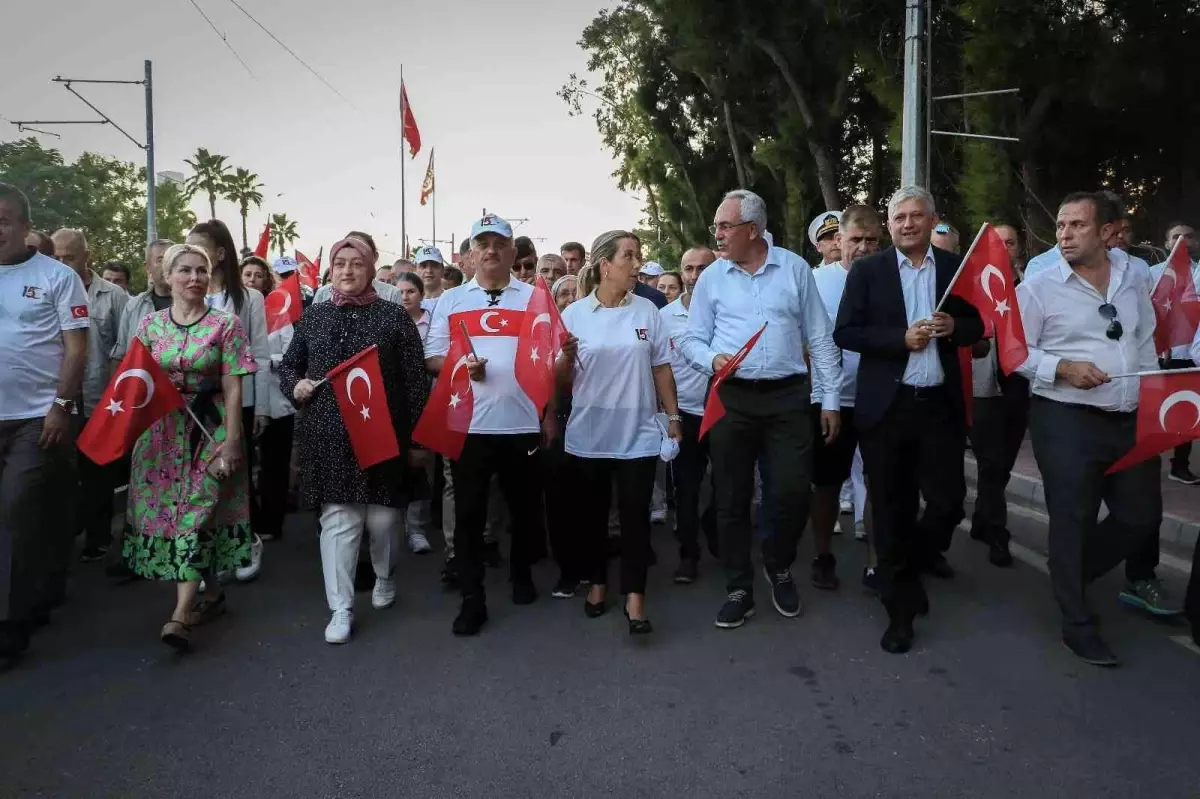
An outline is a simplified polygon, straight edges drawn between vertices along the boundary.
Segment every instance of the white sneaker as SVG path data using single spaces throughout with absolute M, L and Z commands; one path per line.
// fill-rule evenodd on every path
M 853 503 L 850 501 L 842 499 L 840 503 L 839 509 L 841 514 L 849 514 L 853 513 L 854 509 Z
M 858 541 L 863 541 L 867 540 L 868 536 L 864 520 L 855 523 L 854 532 L 854 538 Z
M 236 581 L 244 583 L 255 580 L 258 576 L 261 570 L 263 550 L 264 546 L 261 538 L 255 533 L 251 548 L 251 564 L 242 568 L 238 568 L 235 572 Z
M 842 522 L 840 518 L 836 522 L 833 531 L 833 535 L 842 535 L 844 531 L 843 532 Z
M 349 610 L 340 610 L 333 612 L 331 620 L 325 630 L 325 641 L 330 644 L 344 644 L 350 640 L 353 630 L 353 612 Z
M 396 592 L 395 582 L 394 578 L 385 578 L 377 577 L 372 593 L 371 601 L 372 605 L 375 609 L 385 609 L 395 604 Z
M 410 549 L 414 554 L 427 554 L 433 550 L 426 536 L 420 533 L 410 533 L 407 538 L 407 542 Z
M 667 512 L 664 508 L 659 510 L 655 510 L 651 512 L 650 517 L 651 522 L 655 524 L 660 524 L 665 523 L 667 516 Z

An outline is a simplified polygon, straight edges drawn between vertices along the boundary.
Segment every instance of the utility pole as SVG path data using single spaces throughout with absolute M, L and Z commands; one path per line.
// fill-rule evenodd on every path
M 90 124 L 111 125 L 135 145 L 146 153 L 146 199 L 147 213 L 146 230 L 148 244 L 157 238 L 154 158 L 152 64 L 151 60 L 144 60 L 144 80 L 101 80 L 55 77 L 52 82 L 59 83 L 98 115 L 100 119 L 82 120 L 51 120 L 13 121 L 20 131 L 29 130 L 40 133 L 47 133 L 30 126 L 86 125 Z M 143 85 L 145 90 L 146 128 L 146 144 L 141 143 L 73 88 L 73 84 Z
M 923 21 L 925 0 L 905 0 L 905 35 L 902 122 L 901 186 L 924 186 L 926 182 L 923 166 L 924 162 L 921 151 L 923 141 L 921 92 L 922 78 L 922 43 L 925 33 Z

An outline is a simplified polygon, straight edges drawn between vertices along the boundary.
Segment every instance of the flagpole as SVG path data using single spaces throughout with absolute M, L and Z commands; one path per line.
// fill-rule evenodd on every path
M 432 237 L 433 245 L 437 247 L 436 228 L 436 198 L 437 194 L 436 187 L 436 175 L 434 169 L 434 154 L 435 150 L 431 149 L 430 160 L 430 171 L 434 178 L 431 209 L 432 217 Z
M 400 64 L 401 90 L 400 114 L 401 118 L 401 168 L 400 172 L 401 182 L 401 220 L 402 258 L 408 258 L 409 254 L 407 250 L 406 219 L 405 174 L 405 125 L 406 113 L 405 90 L 403 76 L 403 64 Z
M 957 270 L 951 280 L 944 294 L 935 309 L 935 312 L 940 312 L 946 300 L 950 294 L 954 286 L 981 238 L 988 223 L 983 222 L 974 240 L 966 253 L 963 257 Z
M 1109 375 L 1109 379 L 1118 379 L 1136 377 L 1145 377 L 1161 375 L 1169 375 L 1193 373 L 1200 373 L 1200 367 L 1189 368 L 1170 370 L 1155 370 L 1131 373 L 1126 373 L 1113 375 Z

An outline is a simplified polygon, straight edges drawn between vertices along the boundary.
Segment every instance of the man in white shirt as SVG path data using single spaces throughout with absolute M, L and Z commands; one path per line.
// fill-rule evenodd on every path
M 724 381 L 719 391 L 726 413 L 709 431 L 721 553 L 727 571 L 727 596 L 715 623 L 724 629 L 740 627 L 754 612 L 750 508 L 753 494 L 755 461 L 762 457 L 768 467 L 764 489 L 771 495 L 775 512 L 771 535 L 763 544 L 763 567 L 776 611 L 788 618 L 801 614 L 800 598 L 790 571 L 809 511 L 813 426 L 806 411 L 814 385 L 821 399 L 820 429 L 829 441 L 838 435 L 841 382 L 840 354 L 832 339 L 832 324 L 813 282 L 811 267 L 798 254 L 766 244 L 767 215 L 764 200 L 749 190 L 729 192 L 714 214 L 713 230 L 720 256 L 698 279 L 689 312 L 688 328 L 678 343 L 689 363 L 707 375 L 717 372 L 766 324 L 760 339 L 733 376 Z M 811 355 L 813 379 L 810 385 L 805 343 Z
M 420 307 L 431 312 L 444 291 L 443 280 L 446 263 L 439 249 L 433 245 L 419 248 L 414 256 L 417 274 L 421 277 L 425 290 L 425 295 Z
M 1168 228 L 1164 247 L 1169 254 L 1181 238 L 1192 262 L 1192 276 L 1194 285 L 1200 290 L 1200 238 L 1193 227 L 1181 222 L 1174 222 Z M 1167 479 L 1187 485 L 1200 485 L 1200 476 L 1195 475 L 1190 468 L 1192 445 L 1190 441 L 1175 447 L 1171 460 Z M 1163 369 L 1181 369 L 1194 367 L 1197 362 L 1189 350 L 1189 345 L 1184 344 L 1173 348 L 1163 363 Z M 1151 269 L 1153 285 L 1157 285 L 1166 266 L 1165 262 Z
M 838 263 L 841 259 L 841 253 L 838 247 L 836 238 L 843 212 L 832 210 L 817 215 L 810 223 L 808 230 L 808 237 L 821 259 L 820 266 Z
M 680 561 L 673 578 L 676 584 L 691 584 L 697 579 L 700 554 L 699 533 L 703 527 L 711 555 L 717 555 L 715 510 L 711 503 L 702 516 L 699 511 L 701 486 L 709 465 L 709 447 L 707 437 L 700 439 L 699 434 L 709 381 L 708 375 L 692 366 L 682 354 L 680 341 L 687 328 L 690 307 L 696 282 L 707 267 L 715 261 L 716 255 L 707 247 L 695 247 L 685 252 L 681 259 L 680 274 L 685 293 L 659 311 L 670 342 L 671 365 L 676 385 L 682 432 L 679 453 L 670 466 L 675 491 L 676 537 L 680 547 Z
M 73 504 L 77 492 L 71 462 L 77 396 L 81 391 L 88 346 L 88 299 L 79 277 L 64 265 L 25 246 L 31 228 L 28 199 L 15 187 L 0 182 L 0 371 L 4 376 L 4 390 L 0 392 L 0 662 L 18 656 L 27 646 L 32 626 L 45 622 L 51 609 L 62 601 L 61 563 L 64 550 L 69 555 L 73 526 Z
M 1116 220 L 1111 231 L 1103 242 L 1109 250 L 1116 249 L 1126 253 L 1136 279 L 1140 282 L 1147 293 L 1153 290 L 1153 281 L 1151 269 L 1144 259 L 1128 253 L 1131 229 L 1131 221 L 1124 203 L 1118 195 L 1110 191 L 1095 192 L 1099 202 L 1105 203 L 1111 208 Z M 1062 255 L 1060 245 L 1055 247 L 1032 258 L 1025 267 L 1025 277 L 1029 277 L 1043 270 L 1057 266 Z
M 1057 236 L 1062 257 L 1057 266 L 1039 272 L 1017 287 L 1030 356 L 1018 371 L 1032 384 L 1030 431 L 1049 510 L 1049 565 L 1054 593 L 1063 614 L 1063 642 L 1080 658 L 1093 665 L 1113 666 L 1119 662 L 1102 638 L 1086 598 L 1087 586 L 1125 559 L 1128 584 L 1120 599 L 1157 615 L 1174 615 L 1181 611 L 1154 576 L 1162 508 L 1159 458 L 1153 458 L 1108 476 L 1104 471 L 1135 444 L 1139 379 L 1113 379 L 1109 376 L 1157 369 L 1153 338 L 1155 316 L 1147 293 L 1124 252 L 1104 247 L 1119 216 L 1103 195 L 1077 192 L 1065 198 L 1058 211 Z M 1101 501 L 1108 506 L 1108 517 L 1098 522 Z

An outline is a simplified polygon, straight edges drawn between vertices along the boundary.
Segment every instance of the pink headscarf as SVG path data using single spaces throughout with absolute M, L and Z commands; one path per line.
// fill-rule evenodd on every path
M 355 295 L 345 294 L 332 284 L 332 301 L 335 306 L 341 307 L 354 306 L 364 306 L 372 303 L 379 298 L 373 284 L 376 272 L 375 266 L 376 257 L 366 243 L 354 237 L 348 237 L 334 244 L 330 253 L 330 269 L 338 252 L 345 247 L 349 247 L 355 250 L 368 265 L 368 279 L 366 287 L 363 291 Z

